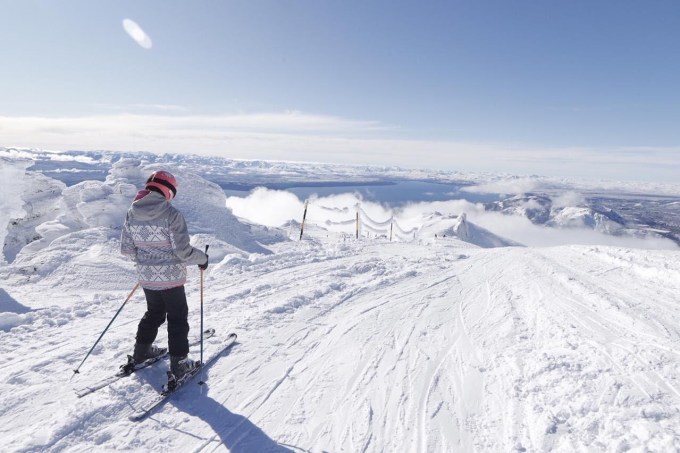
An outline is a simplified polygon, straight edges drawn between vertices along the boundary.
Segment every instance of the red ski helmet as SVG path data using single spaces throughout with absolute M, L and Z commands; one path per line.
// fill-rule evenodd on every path
M 158 189 L 165 197 L 167 201 L 171 201 L 175 197 L 177 184 L 175 177 L 170 173 L 166 171 L 156 171 L 150 175 L 146 183 L 147 190 L 151 187 Z

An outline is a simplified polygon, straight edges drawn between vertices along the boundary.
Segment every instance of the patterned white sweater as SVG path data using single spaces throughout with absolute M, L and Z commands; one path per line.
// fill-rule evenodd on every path
M 136 264 L 140 284 L 143 288 L 155 290 L 167 289 L 183 285 L 186 281 L 186 264 L 204 264 L 207 260 L 207 254 L 190 245 L 186 222 L 181 213 L 176 209 L 161 195 L 153 191 L 142 190 L 138 194 L 128 211 L 121 235 L 121 253 L 131 258 Z

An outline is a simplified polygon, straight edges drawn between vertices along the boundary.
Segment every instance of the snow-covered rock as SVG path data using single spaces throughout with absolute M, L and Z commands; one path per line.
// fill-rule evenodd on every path
M 15 215 L 11 217 L 5 231 L 6 235 L 4 239 L 3 252 L 4 257 L 8 262 L 12 262 L 20 251 L 29 244 L 46 238 L 49 233 L 42 226 L 55 219 L 60 213 L 58 202 L 65 187 L 63 183 L 36 172 L 29 172 L 13 179 L 15 184 L 22 188 L 21 193 L 17 194 L 16 199 L 21 205 L 21 210 L 15 210 Z
M 597 211 L 591 208 L 581 207 L 567 207 L 552 209 L 550 220 L 545 223 L 549 226 L 563 228 L 586 228 L 610 234 L 620 234 L 624 227 L 624 222 L 619 215 L 612 211 L 606 212 Z
M 496 202 L 486 204 L 486 209 L 490 211 L 497 211 L 507 215 L 517 215 L 527 218 L 536 224 L 543 224 L 549 221 L 551 217 L 552 200 L 548 196 L 530 193 L 528 194 L 518 195 Z
M 8 225 L 11 219 L 23 214 L 22 208 L 23 204 L 22 196 L 25 182 L 24 176 L 26 169 L 31 163 L 28 159 L 9 159 L 0 155 L 0 189 L 1 193 L 0 200 L 0 243 L 4 243 Z

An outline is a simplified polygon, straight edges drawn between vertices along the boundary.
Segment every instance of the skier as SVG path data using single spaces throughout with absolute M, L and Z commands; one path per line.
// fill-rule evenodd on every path
M 197 365 L 188 356 L 188 309 L 184 286 L 186 279 L 186 264 L 195 264 L 204 271 L 208 266 L 208 255 L 191 245 L 186 223 L 181 213 L 170 204 L 177 192 L 177 182 L 173 175 L 166 171 L 156 171 L 149 176 L 144 189 L 138 192 L 128 211 L 121 235 L 121 253 L 131 258 L 136 264 L 139 281 L 146 295 L 147 311 L 138 324 L 133 356 L 136 364 L 165 353 L 165 349 L 153 345 L 159 327 L 168 319 L 168 348 L 171 361 L 171 371 L 178 380 Z

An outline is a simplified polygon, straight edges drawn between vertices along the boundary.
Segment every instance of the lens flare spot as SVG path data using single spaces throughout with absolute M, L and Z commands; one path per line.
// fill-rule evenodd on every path
M 152 46 L 152 42 L 150 38 L 138 24 L 130 19 L 123 19 L 123 27 L 129 36 L 140 46 L 145 49 L 150 49 Z

